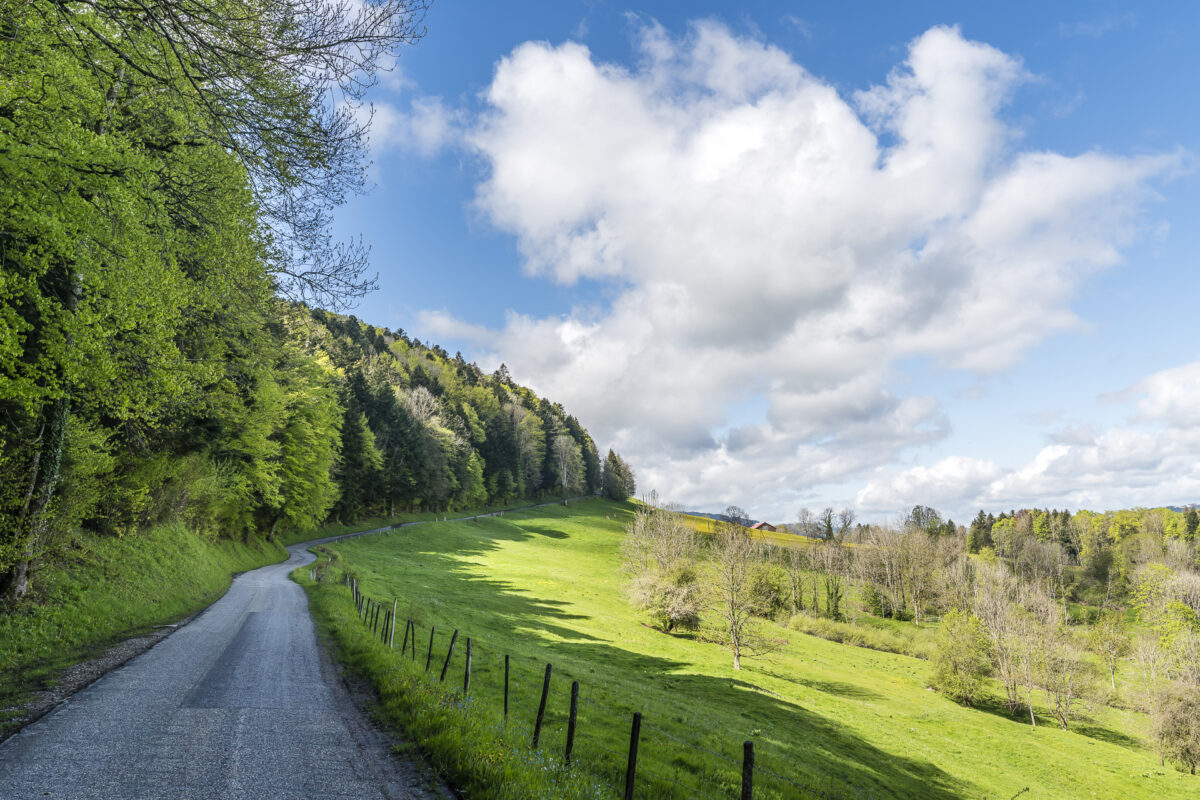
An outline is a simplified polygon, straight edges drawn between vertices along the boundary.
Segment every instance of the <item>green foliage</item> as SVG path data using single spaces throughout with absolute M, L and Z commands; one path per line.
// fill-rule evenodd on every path
M 1171 583 L 1175 573 L 1163 564 L 1149 564 L 1141 569 L 1131 596 L 1132 606 L 1137 612 L 1139 621 L 1154 631 L 1159 638 L 1159 644 L 1166 652 L 1174 652 L 1182 639 L 1199 628 L 1196 611 L 1173 597 L 1171 590 Z
M 379 329 L 347 316 L 295 306 L 288 318 L 290 328 L 321 361 L 326 359 L 340 374 L 341 403 L 348 412 L 342 430 L 342 457 L 337 479 L 341 497 L 335 512 L 345 523 L 360 515 L 390 516 L 422 509 L 447 511 L 508 502 L 524 497 L 541 498 L 561 493 L 565 473 L 568 493 L 593 493 L 600 485 L 600 469 L 595 446 L 587 432 L 562 407 L 513 382 L 504 369 L 489 377 L 460 357 L 449 358 L 441 348 L 410 340 L 404 332 Z M 364 431 L 369 431 L 382 461 L 378 468 L 366 468 Z M 561 439 L 563 445 L 557 452 L 552 443 Z M 348 415 L 353 407 L 362 419 Z
M 1100 659 L 1110 674 L 1110 686 L 1112 691 L 1116 691 L 1116 671 L 1120 660 L 1129 652 L 1131 645 L 1126 615 L 1115 609 L 1104 609 L 1088 631 L 1088 646 Z
M 1164 691 L 1163 696 L 1159 699 L 1154 717 L 1154 736 L 1160 753 L 1194 776 L 1200 763 L 1200 686 L 1177 684 Z
M 589 492 L 599 486 L 599 468 L 591 438 L 563 409 L 510 382 L 488 380 L 476 367 L 354 320 L 281 303 L 273 294 L 290 280 L 320 291 L 319 281 L 352 280 L 320 237 L 321 218 L 280 220 L 273 188 L 286 195 L 318 173 L 330 179 L 306 194 L 347 189 L 356 133 L 321 128 L 325 106 L 317 96 L 296 91 L 297 71 L 263 74 L 263 60 L 313 58 L 302 38 L 328 36 L 340 27 L 258 31 L 265 40 L 251 38 L 237 9 L 260 8 L 248 0 L 230 5 L 228 14 L 190 16 L 186 48 L 175 52 L 161 37 L 181 33 L 159 3 L 148 4 L 145 17 L 115 4 L 96 5 L 94 20 L 65 3 L 5 4 L 4 76 L 0 89 L 0 416 L 0 588 L 13 601 L 28 591 L 31 572 L 57 552 L 75 529 L 126 536 L 170 520 L 183 520 L 198 534 L 250 538 L 312 527 L 324 520 L 337 500 L 342 519 L 412 508 L 448 509 L 521 496 L 539 488 L 549 465 L 544 431 L 568 436 L 578 457 L 579 484 Z M 245 49 L 209 93 L 245 86 L 215 106 L 206 104 L 184 71 L 210 68 L 214 52 L 198 30 L 218 32 Z M 297 104 L 286 108 L 259 106 L 239 131 L 265 149 L 249 150 L 212 116 L 241 113 L 251 98 Z M 396 3 L 373 5 L 386 30 L 371 42 L 372 53 L 399 34 Z M 433 401 L 428 415 L 415 420 L 406 404 L 419 388 Z M 492 441 L 489 434 L 506 415 L 512 426 Z M 283 120 L 289 127 L 262 127 L 264 120 Z M 292 196 L 308 212 L 318 207 Z
M 958 611 L 950 611 L 942 620 L 936 649 L 932 660 L 933 672 L 930 684 L 940 692 L 968 706 L 974 705 L 982 692 L 985 680 L 991 673 L 992 665 L 990 641 L 979 619 L 972 614 Z
M 967 550 L 971 553 L 978 553 L 983 549 L 992 547 L 992 528 L 995 521 L 981 509 L 970 525 L 967 536 Z
M 785 590 L 787 579 L 783 569 L 768 562 L 760 562 L 754 565 L 751 573 L 749 591 L 754 600 L 754 606 L 758 615 L 774 618 L 787 607 L 788 594 Z

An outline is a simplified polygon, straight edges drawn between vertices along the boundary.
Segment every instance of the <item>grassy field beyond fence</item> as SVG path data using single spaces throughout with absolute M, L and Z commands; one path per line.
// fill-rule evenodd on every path
M 668 636 L 648 627 L 623 599 L 618 547 L 632 508 L 591 499 L 566 508 L 554 506 L 462 523 L 432 523 L 334 544 L 335 562 L 322 583 L 311 583 L 307 568 L 296 575 L 309 588 L 319 626 L 331 633 L 343 657 L 380 687 L 384 712 L 411 735 L 470 797 L 621 797 L 632 712 L 644 713 L 638 765 L 638 797 L 738 797 L 743 740 L 753 740 L 756 752 L 755 798 L 827 797 L 1008 798 L 1028 787 L 1028 797 L 1192 797 L 1196 780 L 1160 766 L 1145 742 L 1147 723 L 1142 715 L 1099 706 L 1067 733 L 1050 724 L 1034 728 L 987 705 L 980 711 L 961 707 L 926 689 L 928 663 L 911 657 L 853 647 L 771 625 L 779 649 L 734 671 L 725 648 L 690 636 Z M 376 642 L 356 614 L 349 588 L 339 583 L 344 570 L 356 578 L 363 593 L 390 610 L 395 599 L 399 620 L 394 651 Z M 562 761 L 571 680 L 582 684 L 574 764 L 569 770 Z M 546 663 L 553 663 L 551 690 L 539 750 L 529 747 Z M 405 621 L 417 625 L 417 659 L 399 653 Z M 502 719 L 504 655 L 511 664 L 510 717 Z M 462 693 L 466 636 L 472 639 L 472 678 L 469 696 Z M 460 631 L 445 683 L 438 681 L 451 636 Z M 424 672 L 431 626 L 434 640 L 430 671 Z

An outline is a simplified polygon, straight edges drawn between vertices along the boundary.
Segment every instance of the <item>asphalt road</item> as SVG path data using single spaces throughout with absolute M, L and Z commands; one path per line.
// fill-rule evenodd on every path
M 37 722 L 0 744 L 0 799 L 59 798 L 202 799 L 422 798 L 445 796 L 432 783 L 427 767 L 392 756 L 388 740 L 367 724 L 319 652 L 305 594 L 288 576 L 291 570 L 314 560 L 304 544 L 292 546 L 288 561 L 237 576 L 227 594 L 189 624 L 77 694 Z

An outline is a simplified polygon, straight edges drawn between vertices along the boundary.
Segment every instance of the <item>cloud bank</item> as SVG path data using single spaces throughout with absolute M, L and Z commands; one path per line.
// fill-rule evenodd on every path
M 1022 467 L 1006 470 L 988 461 L 959 457 L 947 458 L 927 468 L 917 467 L 872 478 L 857 496 L 858 507 L 870 511 L 890 511 L 917 497 L 944 507 L 1000 509 L 1026 507 L 1115 508 L 1154 503 L 1190 503 L 1200 496 L 1200 408 L 1200 361 L 1152 374 L 1122 394 L 1137 399 L 1124 424 L 1112 426 L 1097 434 L 1085 428 L 1065 431 Z
M 880 85 L 846 97 L 774 46 L 704 21 L 676 39 L 654 24 L 640 30 L 636 67 L 599 63 L 583 44 L 524 43 L 500 61 L 483 98 L 486 110 L 467 126 L 464 139 L 487 167 L 475 201 L 480 216 L 515 237 L 527 274 L 568 285 L 586 279 L 610 286 L 612 302 L 547 319 L 510 313 L 503 330 L 481 330 L 441 313 L 427 313 L 420 322 L 431 334 L 472 338 L 529 384 L 572 409 L 603 446 L 614 445 L 638 468 L 639 486 L 680 502 L 715 507 L 731 501 L 791 517 L 797 503 L 823 486 L 871 481 L 857 498 L 865 509 L 988 491 L 998 479 L 1019 494 L 1023 473 L 1001 477 L 997 466 L 961 457 L 885 479 L 879 476 L 914 448 L 947 437 L 951 426 L 936 396 L 901 396 L 887 388 L 900 360 L 920 357 L 946 370 L 1005 370 L 1050 334 L 1081 325 L 1068 305 L 1081 280 L 1120 261 L 1120 249 L 1134 237 L 1151 180 L 1175 168 L 1175 156 L 1120 157 L 1094 152 L 1071 155 L 1020 150 L 1020 133 L 1001 117 L 1006 101 L 1029 76 L 1018 59 L 941 26 L 912 41 L 906 59 Z M 1167 397 L 1146 406 L 1145 414 L 1167 413 L 1173 408 Z M 1044 454 L 1046 473 L 1067 466 L 1055 452 Z M 1084 470 L 1088 458 L 1082 445 L 1069 449 Z

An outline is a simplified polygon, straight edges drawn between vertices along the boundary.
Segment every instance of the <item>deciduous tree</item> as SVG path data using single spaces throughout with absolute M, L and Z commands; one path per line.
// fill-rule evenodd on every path
M 933 660 L 933 672 L 932 685 L 937 690 L 968 706 L 973 705 L 979 696 L 985 680 L 992 670 L 991 643 L 983 625 L 977 617 L 968 612 L 952 611 L 942 619 Z
M 746 518 L 744 510 L 731 505 L 725 512 L 726 520 L 718 528 L 712 545 L 713 603 L 721 618 L 728 646 L 732 652 L 734 670 L 740 669 L 742 656 L 752 649 L 756 638 L 751 629 L 752 619 L 760 610 L 752 585 L 754 563 L 759 557 L 761 548 L 749 535 L 743 524 Z

